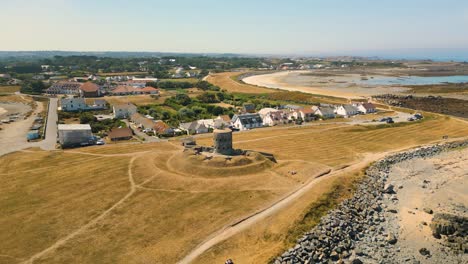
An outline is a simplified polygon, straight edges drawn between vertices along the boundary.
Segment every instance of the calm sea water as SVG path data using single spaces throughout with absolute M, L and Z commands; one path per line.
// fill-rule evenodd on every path
M 468 83 L 468 75 L 459 75 L 457 76 L 449 76 L 427 77 L 412 76 L 406 77 L 388 77 L 382 76 L 374 77 L 373 79 L 369 78 L 368 80 L 363 80 L 359 81 L 363 84 L 374 85 L 427 85 L 449 83 Z

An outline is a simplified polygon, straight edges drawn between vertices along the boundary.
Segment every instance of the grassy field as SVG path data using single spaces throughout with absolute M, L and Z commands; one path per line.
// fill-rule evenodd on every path
M 222 73 L 213 74 L 209 75 L 206 80 L 214 85 L 221 87 L 229 92 L 238 93 L 244 93 L 257 94 L 270 93 L 274 92 L 277 90 L 264 88 L 246 84 L 240 83 L 233 79 L 233 77 L 243 74 L 238 72 L 226 72 Z
M 0 263 L 19 263 L 34 256 L 35 263 L 175 263 L 214 232 L 265 207 L 311 180 L 318 174 L 331 168 L 337 170 L 379 153 L 406 148 L 439 140 L 447 134 L 450 138 L 468 136 L 467 123 L 455 119 L 436 116 L 424 122 L 392 127 L 335 125 L 331 124 L 303 127 L 265 128 L 234 134 L 234 147 L 268 152 L 274 155 L 278 163 L 251 170 L 246 167 L 239 167 L 243 174 L 223 174 L 196 164 L 188 164 L 182 159 L 180 143 L 175 141 L 145 144 L 123 144 L 91 147 L 74 150 L 48 152 L 40 151 L 16 152 L 0 158 L 0 259 Z M 219 263 L 230 257 L 237 263 L 264 263 L 291 243 L 299 232 L 294 232 L 294 225 L 305 231 L 330 207 L 347 195 L 360 169 L 325 179 L 291 206 L 212 248 L 198 259 L 196 263 Z M 210 135 L 196 139 L 201 145 L 212 145 Z M 298 172 L 290 175 L 291 169 Z
M 28 96 L 16 95 L 4 94 L 0 94 L 0 102 L 11 102 L 20 103 L 24 103 L 26 104 L 31 103 L 32 99 L 32 98 Z
M 410 93 L 423 94 L 439 94 L 441 95 L 453 93 L 458 94 L 468 94 L 468 83 L 451 83 L 449 84 L 427 85 L 421 85 L 409 86 L 407 87 L 412 89 L 408 92 Z
M 165 82 L 163 81 L 179 82 L 189 82 L 194 84 L 198 82 L 200 80 L 196 78 L 173 78 L 171 79 L 161 79 L 158 81 Z
M 0 86 L 0 93 L 14 93 L 19 91 L 20 90 L 20 86 Z
M 122 72 L 108 73 L 104 73 L 100 72 L 98 75 L 106 77 L 109 76 L 119 76 L 136 75 L 145 75 L 149 73 L 147 72 Z

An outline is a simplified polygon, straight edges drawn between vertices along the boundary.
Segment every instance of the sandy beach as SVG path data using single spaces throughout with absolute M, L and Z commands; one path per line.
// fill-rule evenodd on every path
M 312 71 L 302 70 L 304 71 L 286 71 L 260 75 L 256 75 L 244 78 L 243 81 L 248 84 L 291 91 L 298 91 L 308 93 L 347 98 L 351 99 L 366 98 L 373 95 L 388 93 L 397 93 L 406 91 L 408 88 L 399 87 L 377 86 L 363 86 L 357 84 L 361 77 L 359 74 L 344 74 L 325 76 L 317 76 L 311 75 Z

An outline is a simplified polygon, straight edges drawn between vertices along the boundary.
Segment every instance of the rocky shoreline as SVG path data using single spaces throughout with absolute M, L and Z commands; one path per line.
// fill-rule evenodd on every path
M 321 219 L 320 223 L 298 240 L 296 245 L 274 260 L 274 264 L 314 263 L 420 263 L 415 257 L 399 254 L 400 250 L 397 244 L 398 238 L 398 221 L 397 210 L 391 205 L 398 201 L 397 191 L 403 186 L 395 186 L 387 181 L 392 166 L 401 162 L 419 158 L 427 158 L 435 156 L 447 150 L 468 146 L 468 141 L 454 142 L 419 148 L 387 157 L 371 165 L 365 172 L 366 176 L 359 185 L 353 197 L 343 202 L 335 209 L 331 211 Z M 417 254 L 430 257 L 430 252 L 422 247 Z

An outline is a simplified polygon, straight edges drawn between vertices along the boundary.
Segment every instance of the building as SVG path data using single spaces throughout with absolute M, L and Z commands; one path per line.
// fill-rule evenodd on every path
M 159 89 L 149 86 L 147 86 L 139 90 L 144 94 L 157 94 L 155 95 L 159 94 Z
M 365 114 L 374 113 L 376 112 L 376 107 L 371 103 L 367 102 L 365 103 L 357 103 L 353 104 L 353 106 L 357 107 L 358 111 Z
M 113 106 L 113 110 L 114 118 L 122 119 L 131 117 L 133 114 L 137 113 L 137 107 L 134 105 L 130 103 L 126 103 L 128 104 L 121 104 L 115 105 Z
M 139 88 L 136 88 L 132 86 L 124 85 L 120 85 L 118 86 L 110 92 L 113 95 L 126 95 L 141 94 L 141 92 Z
M 58 124 L 58 140 L 62 147 L 66 148 L 67 147 L 73 147 L 78 146 L 89 145 L 94 143 L 93 134 L 92 136 L 91 128 L 89 124 L 68 124 L 70 125 L 62 124 Z
M 263 108 L 257 113 L 261 116 L 263 123 L 264 126 L 274 126 L 280 124 L 284 124 L 288 123 L 288 119 L 287 114 L 280 110 L 272 108 Z
M 210 132 L 209 131 L 209 129 L 202 123 L 204 122 L 194 121 L 193 122 L 183 123 L 180 124 L 179 127 L 181 130 L 186 131 L 188 135 L 197 134 L 201 134 Z
M 86 82 L 80 87 L 81 91 L 83 97 L 99 97 L 100 95 L 100 87 L 96 84 L 92 82 Z
M 107 108 L 107 102 L 104 100 L 94 100 L 94 104 L 90 105 L 86 104 L 85 99 L 81 97 L 70 97 L 66 98 L 62 98 L 60 101 L 61 106 L 61 110 L 66 112 L 83 111 L 98 110 L 102 110 Z
M 335 112 L 336 114 L 341 116 L 348 117 L 355 115 L 357 115 L 359 112 L 358 108 L 352 105 L 340 105 L 335 108 Z
M 80 111 L 84 111 L 89 110 L 88 107 L 85 102 L 85 99 L 80 97 L 69 97 L 67 98 L 63 98 L 60 100 L 61 104 L 61 110 L 67 112 Z
M 158 80 L 158 78 L 148 77 L 142 78 L 132 77 L 132 81 L 139 82 L 146 82 L 144 83 L 151 82 L 157 82 Z
M 335 115 L 334 108 L 330 106 L 314 106 L 311 108 L 315 111 L 314 113 L 315 115 L 320 116 L 327 119 L 334 118 L 335 118 Z
M 108 134 L 109 139 L 112 141 L 128 140 L 132 138 L 133 136 L 133 131 L 129 128 L 113 128 Z
M 107 102 L 104 100 L 100 99 L 96 99 L 95 101 L 94 99 L 94 104 L 92 105 L 93 109 L 107 109 Z
M 130 120 L 139 128 L 148 132 L 153 131 L 153 129 L 155 122 L 152 120 L 144 116 L 139 113 L 135 113 L 130 116 Z
M 208 128 L 215 129 L 222 129 L 228 127 L 230 123 L 230 119 L 229 116 L 218 116 L 217 118 L 211 119 L 206 119 L 198 120 L 197 122 L 202 124 Z
M 171 127 L 164 122 L 160 120 L 158 121 L 156 121 L 153 127 L 153 129 L 158 135 L 167 136 L 173 136 L 175 132 L 174 131 Z
M 294 111 L 298 110 L 302 108 L 301 106 L 293 105 L 287 104 L 289 105 L 285 105 L 281 108 L 288 110 L 292 112 L 293 111 Z
M 240 130 L 247 130 L 255 128 L 263 127 L 263 123 L 262 119 L 259 114 L 242 114 L 238 115 L 234 115 L 231 122 L 234 128 L 236 128 Z
M 49 94 L 58 94 L 73 95 L 77 95 L 81 96 L 81 89 L 80 89 L 82 85 L 81 83 L 75 82 L 60 81 L 55 83 L 47 89 L 46 88 L 46 93 Z
M 302 108 L 290 113 L 290 117 L 294 117 L 295 120 L 297 120 L 301 119 L 306 122 L 308 122 L 314 120 L 315 120 L 314 110 L 310 108 Z
M 233 153 L 232 142 L 232 131 L 228 129 L 225 129 L 221 130 L 215 130 L 213 134 L 213 138 L 214 148 L 215 153 L 226 155 L 230 155 Z
M 243 105 L 243 107 L 242 112 L 245 113 L 255 113 L 256 107 L 255 105 L 250 103 L 247 103 Z

